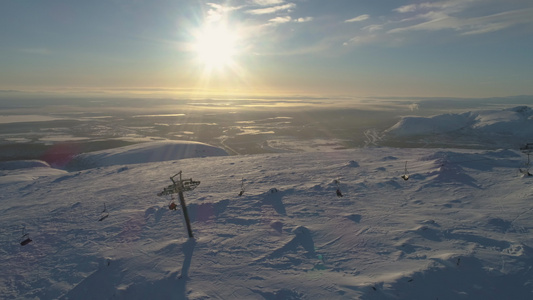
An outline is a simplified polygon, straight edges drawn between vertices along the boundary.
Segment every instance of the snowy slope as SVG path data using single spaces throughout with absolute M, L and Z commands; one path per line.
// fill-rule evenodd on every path
M 68 172 L 61 170 L 53 168 L 47 163 L 43 161 L 37 160 L 19 160 L 17 161 L 12 161 L 0 162 L 0 186 L 17 182 L 32 181 L 40 177 L 44 177 L 65 174 Z
M 0 246 L 0 292 L 4 299 L 526 299 L 533 297 L 533 240 L 530 232 L 533 228 L 532 181 L 516 172 L 524 159 L 519 152 L 504 150 L 485 151 L 463 150 L 369 148 L 331 152 L 194 158 L 172 161 L 109 166 L 38 178 L 31 182 L 21 182 L 2 186 L 0 197 L 0 225 L 3 229 Z M 198 188 L 185 194 L 196 239 L 188 239 L 181 210 L 171 211 L 167 207 L 171 199 L 155 195 L 170 183 L 169 177 L 181 170 L 184 177 L 202 181 Z M 33 241 L 24 247 L 19 244 L 23 226 Z M 406 160 L 409 180 L 402 180 Z M 245 193 L 238 196 L 244 178 Z M 338 187 L 345 197 L 335 196 Z M 122 158 L 116 151 L 116 162 Z
M 86 153 L 78 155 L 67 165 L 67 169 L 72 170 L 78 170 L 106 166 L 166 161 L 171 160 L 190 158 L 212 156 L 223 156 L 228 155 L 223 149 L 202 143 L 189 141 L 173 141 L 168 140 L 152 142 L 141 143 L 128 146 Z
M 533 110 L 525 105 L 517 107 L 499 110 L 483 110 L 452 114 L 445 114 L 429 117 L 409 116 L 403 117 L 400 121 L 385 132 L 385 137 L 389 140 L 419 139 L 419 141 L 431 144 L 472 146 L 496 148 L 513 148 L 526 143 L 533 135 Z

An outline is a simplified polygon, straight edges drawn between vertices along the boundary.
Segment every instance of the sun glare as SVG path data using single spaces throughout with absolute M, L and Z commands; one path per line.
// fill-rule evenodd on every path
M 197 34 L 194 49 L 200 62 L 208 69 L 219 69 L 230 66 L 234 63 L 235 56 L 237 55 L 237 43 L 238 39 L 237 34 L 224 27 L 219 27 L 209 26 Z

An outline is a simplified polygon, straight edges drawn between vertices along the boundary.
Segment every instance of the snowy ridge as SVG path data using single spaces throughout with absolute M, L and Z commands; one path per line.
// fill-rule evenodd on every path
M 41 167 L 45 168 L 49 168 L 51 167 L 47 162 L 39 160 L 18 160 L 16 161 L 10 161 L 0 162 L 0 170 L 4 171 L 7 170 L 12 170 L 30 168 L 37 168 Z
M 520 152 L 506 150 L 494 151 L 376 148 L 367 148 L 332 152 L 196 158 L 172 161 L 110 166 L 39 178 L 30 183 L 22 182 L 4 186 L 0 199 L 0 225 L 3 229 L 0 246 L 0 265 L 7 271 L 0 282 L 0 289 L 5 299 L 391 299 L 529 299 L 533 294 L 533 280 L 530 269 L 533 259 L 531 230 L 533 226 L 532 181 L 516 172 L 524 159 Z M 185 193 L 195 239 L 188 239 L 181 212 L 167 209 L 170 199 L 155 196 L 170 183 L 169 177 L 181 170 L 185 177 L 202 181 L 196 189 Z M 19 244 L 22 226 L 34 241 L 25 246 Z M 410 178 L 403 181 L 405 161 Z M 238 196 L 243 180 L 245 192 Z M 335 196 L 339 188 L 345 197 Z
M 158 141 L 154 142 L 141 143 L 123 147 L 81 154 L 76 156 L 66 167 L 70 170 L 79 170 L 105 166 L 133 164 L 142 163 L 166 161 L 171 160 L 212 156 L 222 156 L 229 155 L 223 149 L 198 142 L 184 141 Z
M 32 181 L 38 178 L 42 177 L 53 176 L 67 173 L 66 171 L 60 170 L 53 168 L 47 163 L 43 161 L 37 160 L 20 160 L 16 161 L 12 161 L 0 162 L 0 186 L 17 182 Z
M 429 117 L 408 116 L 404 117 L 395 125 L 385 131 L 385 136 L 390 139 L 420 138 L 427 142 L 434 143 L 448 143 L 452 144 L 456 142 L 455 146 L 474 141 L 486 146 L 494 148 L 516 146 L 533 136 L 533 111 L 530 107 L 524 106 L 520 106 L 512 108 L 499 110 L 484 110 L 453 114 L 446 114 Z

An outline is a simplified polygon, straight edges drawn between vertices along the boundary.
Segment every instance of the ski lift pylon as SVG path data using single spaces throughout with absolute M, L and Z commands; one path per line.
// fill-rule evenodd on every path
M 183 194 L 184 191 L 189 191 L 195 189 L 200 183 L 200 181 L 193 181 L 191 177 L 191 179 L 182 179 L 182 170 L 176 174 L 170 177 L 173 184 L 163 189 L 164 190 L 156 195 L 160 196 L 167 195 L 172 195 L 177 193 L 179 197 L 181 207 L 187 228 L 189 238 L 194 238 L 191 227 L 188 212 Z M 177 208 L 177 206 L 173 201 L 169 205 L 169 209 Z M 177 181 L 173 179 L 179 175 L 179 180 Z

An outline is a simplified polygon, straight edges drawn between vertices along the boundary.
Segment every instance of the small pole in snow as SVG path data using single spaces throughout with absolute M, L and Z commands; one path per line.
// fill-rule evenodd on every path
M 409 174 L 407 170 L 407 160 L 405 163 L 405 168 L 404 173 L 401 177 L 402 179 L 407 180 L 409 179 Z
M 533 175 L 529 172 L 530 166 L 530 157 L 531 153 L 533 150 L 533 143 L 528 143 L 524 145 L 526 146 L 521 147 L 520 149 L 523 153 L 527 155 L 527 159 L 526 168 L 525 170 L 520 169 L 520 170 L 524 175 L 528 176 L 532 176 Z
M 245 191 L 244 184 L 244 178 L 242 178 L 241 185 L 241 190 L 238 195 L 238 196 L 242 196 Z
M 29 234 L 25 232 L 25 226 L 23 226 L 22 231 L 22 241 L 20 242 L 21 246 L 22 246 L 26 245 L 32 241 L 30 237 L 29 238 Z
M 340 189 L 340 181 L 338 180 L 334 180 L 334 184 L 335 183 L 337 187 L 336 192 L 337 197 L 343 197 L 343 195 Z

